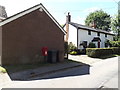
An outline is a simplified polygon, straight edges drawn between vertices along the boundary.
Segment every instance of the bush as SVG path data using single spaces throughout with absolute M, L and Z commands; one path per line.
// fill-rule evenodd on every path
M 75 49 L 75 50 L 70 52 L 69 54 L 74 55 L 82 55 L 80 54 L 85 55 L 86 53 L 86 49 Z
M 120 47 L 120 41 L 108 41 L 110 42 L 110 46 L 113 47 Z
M 71 52 L 77 49 L 77 48 L 71 41 L 68 46 L 68 52 Z
M 105 43 L 105 47 L 107 47 L 111 46 L 110 42 L 111 41 L 107 40 L 103 43 Z
M 77 55 L 77 52 L 75 51 L 71 51 L 70 54 L 73 55 Z
M 90 42 L 88 46 L 88 48 L 96 48 L 96 45 L 92 42 Z
M 6 69 L 0 66 L 0 72 L 5 73 L 7 72 Z
M 111 48 L 87 48 L 86 50 L 86 54 L 90 57 L 101 58 L 99 57 L 108 56 L 114 54 L 119 54 L 120 56 L 120 48 L 117 48 L 113 47 Z
M 86 53 L 86 49 L 80 49 L 79 52 L 79 54 L 81 54 L 85 55 Z

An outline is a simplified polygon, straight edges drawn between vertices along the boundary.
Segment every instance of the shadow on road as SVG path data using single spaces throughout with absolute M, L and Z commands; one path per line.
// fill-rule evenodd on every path
M 90 65 L 89 65 L 79 62 L 71 60 L 68 61 L 64 63 L 58 63 L 56 66 L 55 64 L 47 67 L 47 65 L 45 68 L 41 67 L 40 69 L 33 69 L 32 71 L 32 69 L 25 72 L 26 71 L 10 74 L 9 74 L 12 80 L 23 81 L 38 80 L 45 79 L 49 79 L 60 78 L 64 77 L 77 76 L 86 75 L 90 74 Z M 70 65 L 74 66 L 72 67 L 61 68 L 66 66 L 65 65 L 69 66 Z M 62 67 L 58 69 L 56 67 Z
M 86 66 L 82 66 L 73 68 L 67 70 L 56 72 L 52 74 L 53 73 L 49 74 L 48 74 L 42 77 L 39 77 L 31 79 L 29 80 L 33 80 L 44 79 L 49 79 L 60 78 L 67 77 L 76 76 L 89 75 L 90 73 L 90 66 L 88 65 L 84 65 Z

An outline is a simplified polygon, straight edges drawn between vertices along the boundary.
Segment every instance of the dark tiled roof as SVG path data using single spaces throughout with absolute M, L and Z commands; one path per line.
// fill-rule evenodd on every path
M 115 35 L 111 33 L 103 30 L 93 28 L 83 25 L 71 22 L 68 23 L 75 27 L 79 29 L 88 30 L 96 32 L 104 33 L 106 34 Z

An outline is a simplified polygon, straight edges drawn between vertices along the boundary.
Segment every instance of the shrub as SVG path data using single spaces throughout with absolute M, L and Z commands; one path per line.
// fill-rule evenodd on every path
M 6 69 L 0 66 L 0 72 L 5 73 L 7 72 Z
M 79 52 L 79 54 L 81 54 L 85 55 L 86 53 L 86 49 L 80 49 Z
M 109 41 L 112 48 L 113 47 L 120 47 L 120 41 Z
M 96 45 L 92 42 L 90 42 L 88 46 L 88 48 L 96 48 Z
M 76 50 L 77 48 L 71 41 L 68 46 L 68 52 L 70 52 Z
M 96 57 L 97 58 L 105 56 L 110 56 L 108 55 L 116 54 L 120 55 L 120 47 L 116 48 L 118 47 L 113 47 L 111 48 L 87 48 L 86 50 L 86 54 L 91 57 Z
M 105 43 L 105 47 L 107 47 L 111 46 L 110 42 L 111 41 L 107 40 L 103 43 Z
M 77 52 L 75 51 L 71 51 L 70 54 L 73 55 L 77 55 Z

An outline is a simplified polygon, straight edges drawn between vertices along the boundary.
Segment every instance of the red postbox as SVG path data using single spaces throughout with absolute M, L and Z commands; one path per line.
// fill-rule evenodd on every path
M 48 54 L 48 48 L 47 47 L 43 47 L 42 50 L 42 54 L 43 56 L 47 56 Z

